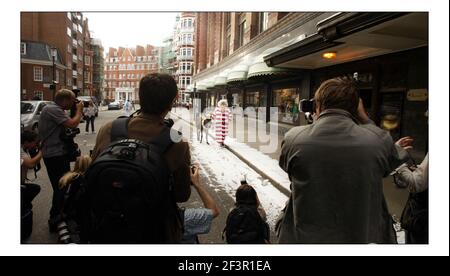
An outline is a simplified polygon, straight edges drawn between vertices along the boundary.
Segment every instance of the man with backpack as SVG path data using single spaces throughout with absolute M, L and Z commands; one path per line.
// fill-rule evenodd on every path
M 171 129 L 164 119 L 178 95 L 177 83 L 169 74 L 148 74 L 140 80 L 139 95 L 141 106 L 140 112 L 131 118 L 120 118 L 103 126 L 99 131 L 92 155 L 93 162 L 86 174 L 87 203 L 89 208 L 88 235 L 83 237 L 92 243 L 177 243 L 181 240 L 183 227 L 176 203 L 188 201 L 190 194 L 190 154 L 188 142 L 181 141 L 180 133 Z

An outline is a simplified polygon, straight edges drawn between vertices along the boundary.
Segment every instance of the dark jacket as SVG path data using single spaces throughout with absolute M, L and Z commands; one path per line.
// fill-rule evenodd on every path
M 316 122 L 310 125 L 292 128 L 285 136 L 279 163 L 282 169 L 288 173 L 291 181 L 291 195 L 286 207 L 284 216 L 279 227 L 279 243 L 396 243 L 396 237 L 383 193 L 382 179 L 407 159 L 407 154 L 403 149 L 395 145 L 389 133 L 379 128 L 372 123 L 359 125 L 348 112 L 338 109 L 331 109 L 322 112 Z
M 184 202 L 189 199 L 191 190 L 190 185 L 190 166 L 191 162 L 188 142 L 182 141 L 172 145 L 164 155 L 166 161 L 169 168 L 173 174 L 174 180 L 174 195 L 176 202 Z M 149 143 L 153 137 L 159 135 L 164 125 L 162 118 L 151 115 L 141 114 L 129 120 L 128 131 L 129 138 L 136 139 Z M 178 210 L 169 210 L 169 214 L 166 226 L 169 243 L 177 243 L 181 240 L 182 234 L 182 226 L 177 214 Z M 109 145 L 112 126 L 112 121 L 102 127 L 99 131 L 94 149 L 92 155 L 93 161 Z

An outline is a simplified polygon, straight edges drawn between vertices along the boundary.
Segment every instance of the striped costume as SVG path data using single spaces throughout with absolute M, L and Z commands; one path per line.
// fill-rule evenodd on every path
M 214 111 L 212 115 L 212 119 L 214 120 L 215 132 L 215 139 L 219 144 L 223 145 L 226 135 L 227 137 L 229 123 L 231 119 L 231 111 L 227 107 L 223 113 L 220 108 L 221 107 L 217 107 Z

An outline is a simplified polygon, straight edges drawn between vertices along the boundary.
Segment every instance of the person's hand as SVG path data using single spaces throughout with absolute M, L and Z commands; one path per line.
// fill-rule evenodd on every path
M 81 101 L 79 102 L 78 102 L 76 106 L 77 110 L 78 113 L 79 111 L 81 114 L 84 107 L 83 102 Z
M 359 102 L 357 110 L 357 114 L 358 118 L 363 124 L 368 122 L 370 119 L 367 114 L 367 113 L 364 108 L 363 102 L 361 98 L 359 98 Z
M 405 137 L 403 137 L 398 140 L 397 140 L 395 144 L 396 144 L 404 149 L 408 151 L 412 149 L 412 142 L 414 141 L 411 137 L 407 136 Z
M 192 185 L 197 186 L 199 183 L 199 167 L 197 165 L 193 165 L 191 168 L 191 172 L 190 172 L 191 177 L 191 181 Z

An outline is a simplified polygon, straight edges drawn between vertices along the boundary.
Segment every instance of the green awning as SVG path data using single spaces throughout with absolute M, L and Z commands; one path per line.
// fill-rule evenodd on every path
M 248 68 L 248 66 L 246 65 L 242 65 L 242 64 L 237 66 L 230 71 L 227 76 L 227 83 L 233 82 L 236 81 L 243 81 L 247 80 Z

